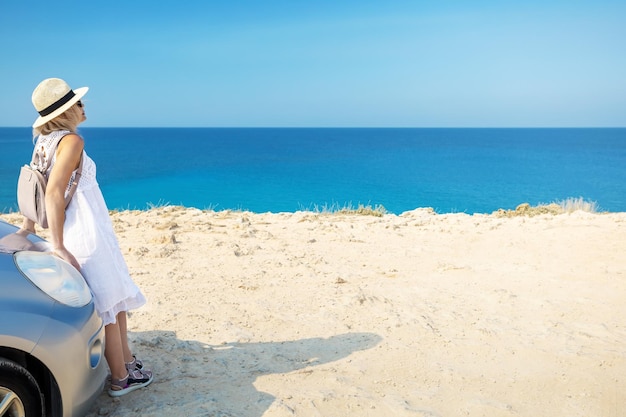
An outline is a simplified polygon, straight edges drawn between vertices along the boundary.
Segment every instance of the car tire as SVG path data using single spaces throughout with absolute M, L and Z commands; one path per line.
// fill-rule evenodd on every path
M 42 417 L 44 414 L 44 400 L 37 382 L 27 369 L 10 360 L 0 358 L 0 416 L 31 417 Z

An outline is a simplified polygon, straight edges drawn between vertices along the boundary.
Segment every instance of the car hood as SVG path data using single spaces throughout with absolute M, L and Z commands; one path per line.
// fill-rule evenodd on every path
M 0 220 L 0 253 L 13 253 L 24 250 L 39 251 L 46 251 L 50 250 L 50 244 L 35 234 L 26 234 L 18 233 L 19 228 L 10 224 Z

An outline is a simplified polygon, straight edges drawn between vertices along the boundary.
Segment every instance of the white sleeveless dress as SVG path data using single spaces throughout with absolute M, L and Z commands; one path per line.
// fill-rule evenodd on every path
M 116 237 L 106 204 L 96 179 L 96 164 L 83 150 L 83 170 L 75 193 L 67 208 L 63 234 L 65 247 L 74 255 L 81 267 L 81 272 L 94 295 L 96 309 L 105 325 L 116 322 L 116 314 L 138 308 L 146 303 L 146 299 L 131 278 Z M 35 146 L 45 150 L 46 157 L 52 156 L 51 170 L 55 162 L 56 152 L 48 148 L 55 136 L 66 136 L 70 131 L 57 131 L 47 135 L 40 135 Z

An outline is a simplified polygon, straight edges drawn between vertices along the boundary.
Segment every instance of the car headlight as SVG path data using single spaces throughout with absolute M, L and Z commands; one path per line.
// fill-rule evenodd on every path
M 14 258 L 17 266 L 22 273 L 39 288 L 54 299 L 69 306 L 76 307 L 80 307 L 84 306 L 90 302 L 92 298 L 90 290 L 82 275 L 72 266 L 63 260 L 49 253 L 27 251 L 15 252 Z

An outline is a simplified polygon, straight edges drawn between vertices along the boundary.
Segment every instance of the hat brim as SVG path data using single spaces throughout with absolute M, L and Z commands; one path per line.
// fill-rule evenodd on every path
M 88 87 L 83 87 L 73 90 L 75 94 L 69 101 L 51 113 L 45 116 L 39 116 L 31 127 L 36 128 L 41 126 L 65 112 L 75 104 L 86 94 L 89 89 Z

